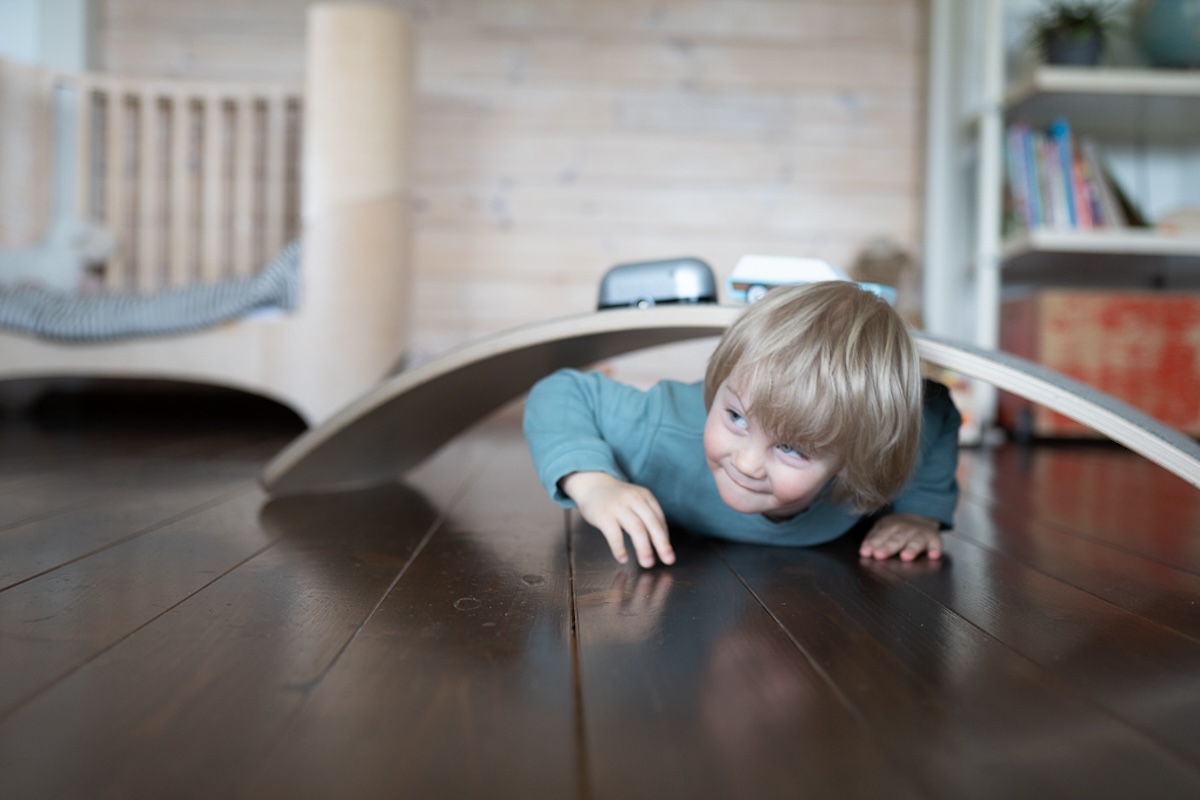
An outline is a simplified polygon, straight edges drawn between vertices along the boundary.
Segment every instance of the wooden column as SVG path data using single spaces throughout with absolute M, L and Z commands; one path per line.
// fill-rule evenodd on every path
M 392 9 L 367 4 L 341 3 L 310 6 L 304 125 L 304 180 L 302 206 L 305 251 L 303 303 L 314 317 L 344 319 L 346 324 L 336 337 L 313 329 L 289 333 L 311 337 L 304 348 L 288 347 L 289 358 L 323 366 L 306 377 L 313 390 L 341 385 L 362 385 L 363 378 L 380 379 L 403 352 L 409 317 L 408 219 L 410 111 L 413 45 L 408 18 Z M 333 350 L 338 357 L 319 356 Z

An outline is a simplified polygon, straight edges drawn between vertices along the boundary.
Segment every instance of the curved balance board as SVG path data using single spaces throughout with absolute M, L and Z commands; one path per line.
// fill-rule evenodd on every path
M 523 326 L 453 350 L 430 362 L 393 375 L 285 448 L 266 467 L 261 481 L 271 495 L 361 487 L 396 479 L 472 424 L 527 392 L 537 380 L 562 367 L 583 367 L 608 358 L 643 348 L 721 334 L 743 308 L 712 305 L 680 305 L 603 311 Z
M 740 306 L 697 305 L 611 310 L 569 317 L 514 329 L 452 351 L 431 362 L 390 377 L 323 423 L 294 440 L 267 465 L 261 481 L 271 495 L 350 489 L 395 480 L 464 429 L 526 392 L 538 379 L 562 367 L 578 367 L 643 348 L 719 334 L 745 309 Z M 916 333 L 920 356 L 927 362 L 991 384 L 1080 421 L 1200 487 L 1200 445 L 1136 409 L 1065 376 L 1013 356 L 978 349 Z

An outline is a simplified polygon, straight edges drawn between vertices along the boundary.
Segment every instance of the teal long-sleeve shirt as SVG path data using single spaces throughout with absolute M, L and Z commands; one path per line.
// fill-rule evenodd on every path
M 669 523 L 698 534 L 736 541 L 787 546 L 810 546 L 836 539 L 862 519 L 862 515 L 830 500 L 828 485 L 809 508 L 788 520 L 774 521 L 761 514 L 745 514 L 728 507 L 720 497 L 704 453 L 703 432 L 707 415 L 702 384 L 664 381 L 645 391 L 614 381 L 599 373 L 561 370 L 537 382 L 526 401 L 524 431 L 539 478 L 555 502 L 568 508 L 574 504 L 559 488 L 559 480 L 576 471 L 600 471 L 651 490 L 659 502 Z M 957 502 L 956 471 L 960 417 L 943 385 L 926 380 L 919 457 L 914 474 L 892 502 L 890 511 L 926 516 L 950 527 Z

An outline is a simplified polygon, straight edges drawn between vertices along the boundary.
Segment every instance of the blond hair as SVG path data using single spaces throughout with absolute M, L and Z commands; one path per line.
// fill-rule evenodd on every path
M 814 456 L 832 455 L 843 463 L 833 486 L 833 499 L 863 513 L 875 511 L 894 498 L 915 467 L 922 414 L 922 381 L 917 348 L 902 319 L 884 300 L 848 281 L 830 281 L 771 290 L 766 297 L 750 306 L 726 331 L 709 361 L 705 378 L 705 405 L 710 408 L 719 384 L 733 376 L 751 419 L 777 441 Z

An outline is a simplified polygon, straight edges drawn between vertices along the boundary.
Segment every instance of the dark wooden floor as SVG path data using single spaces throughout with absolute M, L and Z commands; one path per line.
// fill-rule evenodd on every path
M 1118 447 L 1082 445 L 964 451 L 960 517 L 942 564 L 860 564 L 851 546 L 790 550 L 718 544 L 677 535 L 678 566 L 645 572 L 613 564 L 599 535 L 579 527 L 540 494 L 511 414 L 456 440 L 405 483 L 362 492 L 267 501 L 255 484 L 259 468 L 298 431 L 293 419 L 233 402 L 159 400 L 139 405 L 67 399 L 36 418 L 0 423 L 0 798 L 623 798 L 1193 798 L 1200 797 L 1200 492 Z

